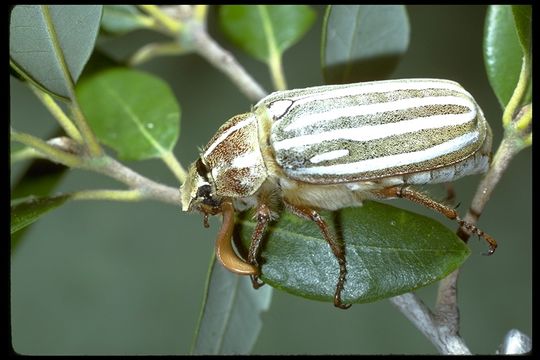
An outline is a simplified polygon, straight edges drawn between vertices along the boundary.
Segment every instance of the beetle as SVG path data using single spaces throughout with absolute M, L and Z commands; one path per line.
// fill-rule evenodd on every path
M 209 215 L 223 214 L 223 224 L 216 243 L 217 258 L 231 271 L 251 277 L 254 288 L 261 286 L 259 256 L 261 241 L 269 222 L 277 218 L 282 207 L 303 218 L 315 222 L 339 263 L 339 275 L 334 295 L 334 306 L 347 309 L 351 304 L 344 304 L 340 296 L 345 284 L 347 270 L 344 250 L 334 238 L 324 220 L 317 211 L 321 209 L 334 210 L 351 206 L 361 206 L 363 200 L 404 198 L 428 207 L 459 223 L 460 227 L 488 241 L 490 255 L 498 245 L 492 237 L 460 218 L 456 210 L 434 200 L 409 186 L 451 182 L 463 176 L 487 172 L 491 157 L 492 133 L 482 111 L 472 96 L 457 82 L 440 79 L 400 79 L 339 85 L 329 85 L 274 92 L 258 102 L 250 112 L 234 116 L 222 125 L 201 152 L 200 156 L 191 166 L 181 190 L 183 211 L 200 211 L 203 215 L 206 228 Z M 237 256 L 231 243 L 234 212 L 255 207 L 257 224 L 253 233 L 246 261 Z

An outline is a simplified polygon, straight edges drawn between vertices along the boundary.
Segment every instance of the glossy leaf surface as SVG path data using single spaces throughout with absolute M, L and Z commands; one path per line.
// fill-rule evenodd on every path
M 350 303 L 370 302 L 412 291 L 441 279 L 460 266 L 470 253 L 468 247 L 450 230 L 435 220 L 388 205 L 368 201 L 361 207 L 344 209 L 338 212 L 322 212 L 321 214 L 328 224 L 339 231 L 337 237 L 345 242 L 348 272 L 343 297 L 344 301 Z M 340 270 L 337 261 L 315 224 L 286 213 L 270 229 L 262 254 L 262 279 L 272 286 L 303 297 L 331 302 Z M 244 245 L 248 246 L 255 225 L 248 216 L 240 220 L 236 230 Z
M 327 84 L 345 83 L 386 79 L 393 71 L 408 47 L 410 34 L 410 28 L 407 12 L 404 5 L 330 5 L 327 9 L 323 26 L 321 59 L 324 78 Z
M 298 41 L 309 29 L 315 19 L 315 13 L 308 5 L 223 5 L 220 10 L 220 23 L 225 33 L 232 42 L 250 55 L 266 63 L 273 55 L 274 48 L 281 55 L 284 51 Z
M 502 107 L 504 108 L 512 95 L 518 81 L 522 65 L 523 51 L 512 12 L 512 7 L 509 5 L 490 5 L 488 9 L 485 26 L 484 35 L 484 60 L 489 80 L 492 87 Z M 524 27 L 520 20 L 520 28 Z
M 239 276 L 225 269 L 221 264 L 214 260 L 211 266 L 205 299 L 191 353 L 202 355 L 249 354 L 254 345 L 262 326 L 260 315 L 269 308 L 272 294 L 272 288 L 266 286 L 256 290 L 252 288 L 249 277 Z
M 117 68 L 95 74 L 84 79 L 76 89 L 82 109 L 89 123 L 99 140 L 115 150 L 122 159 L 129 160 L 141 160 L 160 156 L 172 150 L 179 136 L 180 108 L 169 86 L 159 78 L 143 72 L 121 68 Z
M 64 98 L 70 98 L 70 87 L 76 82 L 93 50 L 99 28 L 102 12 L 102 5 L 19 5 L 14 7 L 11 14 L 10 33 L 10 58 L 14 67 L 41 88 L 51 93 Z
M 50 197 L 38 197 L 40 198 L 32 197 L 13 201 L 11 207 L 11 234 L 12 234 L 22 229 L 36 221 L 40 217 L 49 211 L 63 204 L 69 197 L 67 194 L 62 196 Z

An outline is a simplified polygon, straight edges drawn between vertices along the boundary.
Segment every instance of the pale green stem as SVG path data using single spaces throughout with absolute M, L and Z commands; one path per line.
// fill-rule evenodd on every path
M 180 47 L 177 42 L 171 42 L 169 43 L 151 43 L 144 46 L 139 49 L 129 58 L 128 62 L 130 66 L 139 65 L 152 59 L 158 57 L 163 56 L 178 55 L 182 54 L 186 52 L 186 50 Z
M 205 21 L 208 10 L 208 5 L 194 5 L 193 7 L 193 11 L 195 19 L 200 22 L 201 22 Z
M 100 200 L 123 201 L 139 201 L 144 199 L 143 193 L 139 190 L 135 189 L 136 190 L 88 190 L 78 191 L 71 194 L 71 199 L 78 200 Z
M 62 109 L 54 100 L 50 95 L 42 91 L 35 86 L 29 83 L 31 89 L 43 104 L 56 119 L 67 135 L 79 143 L 83 143 L 83 139 L 79 131 L 68 116 L 67 116 Z
M 74 95 L 72 99 L 71 110 L 72 108 L 73 117 L 77 126 L 80 131 L 82 136 L 85 140 L 86 146 L 87 144 L 89 154 L 95 157 L 99 157 L 103 154 L 103 150 L 101 148 L 97 139 L 90 128 L 81 110 L 79 103 Z
M 18 132 L 12 129 L 11 132 L 11 140 L 19 142 L 32 148 L 42 153 L 51 160 L 62 164 L 69 167 L 76 167 L 81 166 L 82 162 L 81 158 L 77 156 L 70 154 L 55 147 L 47 143 L 41 139 L 33 136 L 29 134 L 23 133 Z
M 265 5 L 257 5 L 261 16 L 263 28 L 267 41 L 269 58 L 268 63 L 270 70 L 275 89 L 280 90 L 286 90 L 287 86 L 282 65 L 281 54 L 278 49 L 275 41 L 274 30 L 270 21 L 268 12 Z
M 138 5 L 140 8 L 153 17 L 160 23 L 164 26 L 167 31 L 174 35 L 179 33 L 183 28 L 183 24 L 174 19 L 161 10 L 158 6 L 154 5 Z
M 10 163 L 14 163 L 26 160 L 37 158 L 45 158 L 45 156 L 41 153 L 32 148 L 28 147 L 27 147 L 15 152 L 10 155 Z
M 282 64 L 282 60 L 280 54 L 272 55 L 270 60 L 269 65 L 274 86 L 276 90 L 287 90 L 287 84 L 284 75 Z
M 510 124 L 516 112 L 518 107 L 527 91 L 527 87 L 531 76 L 531 71 L 528 57 L 524 55 L 523 59 L 522 66 L 518 82 L 514 91 L 508 103 L 505 108 L 502 121 L 505 128 Z
M 98 157 L 102 155 L 102 150 L 98 142 L 85 119 L 80 108 L 76 95 L 74 82 L 66 62 L 63 51 L 60 47 L 58 37 L 55 30 L 55 26 L 49 13 L 48 5 L 41 5 L 45 18 L 44 16 L 48 28 L 54 41 L 52 41 L 57 59 L 62 63 L 61 69 L 69 94 L 69 98 L 71 101 L 70 107 L 73 112 L 73 119 L 84 141 L 88 148 L 88 152 L 93 156 Z
M 532 104 L 527 104 L 529 105 L 524 106 L 522 110 L 523 112 L 519 118 L 515 121 L 515 128 L 520 131 L 521 131 L 525 130 L 531 126 L 532 116 Z
M 518 141 L 521 148 L 519 149 L 532 145 L 532 104 L 528 104 L 521 109 L 517 116 L 517 120 L 514 120 L 514 125 L 506 130 L 511 133 L 505 136 L 513 137 Z
M 162 154 L 162 159 L 175 175 L 182 184 L 185 180 L 187 176 L 187 172 L 186 171 L 178 161 L 172 152 L 166 152 Z

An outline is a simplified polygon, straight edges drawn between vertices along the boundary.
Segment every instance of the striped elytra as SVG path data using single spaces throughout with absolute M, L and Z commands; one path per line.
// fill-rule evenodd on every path
M 199 159 L 190 167 L 187 179 L 181 187 L 183 211 L 197 210 L 206 215 L 230 212 L 231 205 L 237 210 L 253 207 L 257 209 L 257 230 L 253 242 L 258 246 L 268 222 L 275 218 L 283 205 L 297 215 L 316 221 L 322 230 L 326 226 L 315 209 L 333 210 L 349 206 L 361 206 L 362 200 L 402 197 L 418 202 L 461 222 L 456 212 L 438 205 L 413 191 L 400 191 L 408 185 L 450 182 L 463 176 L 485 172 L 488 168 L 491 154 L 491 130 L 474 98 L 456 82 L 437 79 L 403 79 L 351 84 L 322 86 L 275 92 L 260 100 L 250 112 L 235 116 L 221 126 L 202 151 Z M 340 261 L 340 277 L 334 301 L 337 306 L 342 307 L 340 296 L 345 277 L 345 261 L 334 252 Z M 253 285 L 257 287 L 257 249 L 250 249 Z M 335 243 L 327 231 L 322 232 L 334 251 Z M 233 265 L 224 263 L 230 270 L 245 274 Z M 496 243 L 487 239 L 493 251 Z M 232 231 L 220 231 L 226 235 Z
M 274 118 L 270 138 L 276 161 L 290 178 L 311 183 L 338 183 L 381 178 L 402 174 L 410 174 L 443 167 L 460 162 L 474 154 L 489 140 L 486 147 L 490 148 L 490 131 L 481 111 L 471 95 L 455 82 L 443 80 L 422 79 L 371 82 L 352 85 L 338 85 L 275 93 L 262 100 L 257 106 L 266 106 L 270 115 Z M 486 170 L 487 162 L 471 164 L 470 173 Z

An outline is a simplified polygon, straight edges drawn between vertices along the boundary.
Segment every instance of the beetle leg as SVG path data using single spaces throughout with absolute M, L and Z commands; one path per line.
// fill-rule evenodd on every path
M 384 197 L 397 197 L 406 199 L 412 201 L 436 211 L 447 217 L 449 219 L 457 221 L 460 226 L 460 231 L 457 232 L 459 236 L 466 241 L 467 237 L 462 231 L 462 228 L 484 239 L 488 243 L 489 249 L 485 255 L 490 255 L 494 253 L 497 247 L 497 243 L 495 239 L 472 224 L 465 221 L 459 216 L 456 210 L 449 207 L 434 200 L 418 191 L 414 190 L 407 186 L 403 187 L 399 186 L 384 189 L 376 192 Z
M 456 196 L 454 188 L 452 183 L 445 183 L 444 186 L 446 190 L 447 194 L 445 201 L 446 202 L 453 205 L 455 201 Z
M 267 228 L 268 224 L 271 219 L 271 212 L 269 208 L 266 204 L 258 203 L 256 215 L 257 223 L 255 229 L 252 235 L 251 241 L 248 253 L 248 262 L 258 268 L 260 274 L 260 266 L 257 260 L 259 255 L 263 237 Z M 257 289 L 258 288 L 265 284 L 259 279 L 258 274 L 250 275 L 251 279 L 253 288 Z
M 334 255 L 338 261 L 340 270 L 339 276 L 334 295 L 334 305 L 339 308 L 343 309 L 347 309 L 352 305 L 342 303 L 341 295 L 346 279 L 347 270 L 346 265 L 346 259 L 344 250 L 334 238 L 329 230 L 329 227 L 319 214 L 319 213 L 310 208 L 302 206 L 294 205 L 285 201 L 285 205 L 291 212 L 300 217 L 315 222 L 319 228 L 324 238 L 328 243 Z

